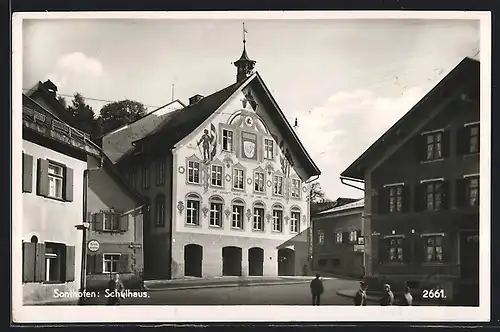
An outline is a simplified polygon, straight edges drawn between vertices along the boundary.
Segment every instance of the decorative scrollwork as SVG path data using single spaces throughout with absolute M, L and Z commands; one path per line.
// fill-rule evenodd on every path
M 246 216 L 249 222 L 250 220 L 251 222 L 251 219 L 253 215 L 252 211 L 249 209 L 248 208 L 246 212 Z
M 224 212 L 227 219 L 230 217 L 231 213 L 232 212 L 228 209 L 227 208 Z
M 180 214 L 182 214 L 182 213 L 184 209 L 184 203 L 183 201 L 179 201 L 177 205 L 177 208 Z
M 184 174 L 185 170 L 184 166 L 179 166 L 178 171 L 180 174 Z
M 269 212 L 266 216 L 267 223 L 269 223 L 271 221 L 272 217 L 272 216 Z
M 202 211 L 204 217 L 206 218 L 208 214 L 209 210 L 210 209 L 206 206 L 204 206 L 201 211 Z

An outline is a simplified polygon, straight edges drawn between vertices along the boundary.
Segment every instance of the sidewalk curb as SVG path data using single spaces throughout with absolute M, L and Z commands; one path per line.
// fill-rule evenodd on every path
M 147 291 L 174 291 L 181 290 L 200 289 L 219 288 L 242 287 L 270 286 L 275 285 L 283 285 L 302 284 L 309 283 L 309 280 L 302 280 L 304 281 L 282 282 L 278 283 L 278 282 L 265 283 L 247 284 L 238 284 L 234 283 L 228 284 L 201 285 L 185 286 L 166 288 L 147 288 Z

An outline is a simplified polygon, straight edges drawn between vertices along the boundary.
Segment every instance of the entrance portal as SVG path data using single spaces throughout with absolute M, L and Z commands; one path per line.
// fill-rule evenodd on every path
M 263 276 L 263 268 L 264 254 L 264 250 L 261 248 L 257 247 L 253 247 L 248 250 L 249 275 L 250 276 Z
M 203 250 L 203 246 L 196 244 L 189 244 L 184 247 L 184 275 L 187 276 L 198 277 L 202 277 L 202 272 Z
M 228 246 L 230 247 L 222 247 L 222 260 L 223 270 L 222 272 L 223 276 L 242 276 L 242 249 L 239 247 Z
M 283 276 L 291 276 L 295 275 L 295 251 L 292 249 L 287 248 L 283 248 L 278 250 L 278 275 Z

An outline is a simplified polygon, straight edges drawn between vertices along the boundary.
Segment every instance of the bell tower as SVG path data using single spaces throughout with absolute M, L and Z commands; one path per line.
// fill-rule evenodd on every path
M 246 51 L 246 35 L 247 31 L 245 28 L 244 22 L 243 24 L 243 51 L 241 56 L 238 60 L 234 62 L 234 64 L 237 68 L 237 82 L 239 82 L 245 79 L 251 75 L 254 69 L 256 62 L 256 61 L 250 59 Z

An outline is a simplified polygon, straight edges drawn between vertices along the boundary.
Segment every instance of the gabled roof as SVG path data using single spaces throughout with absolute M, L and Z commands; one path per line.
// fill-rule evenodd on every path
M 359 199 L 359 200 L 346 204 L 338 206 L 335 207 L 330 209 L 319 212 L 318 215 L 333 214 L 337 212 L 338 212 L 362 208 L 364 207 L 364 199 Z
M 392 143 L 396 138 L 401 137 L 401 133 L 407 132 L 418 123 L 424 121 L 429 111 L 436 106 L 443 100 L 444 96 L 450 95 L 463 85 L 474 84 L 473 88 L 479 90 L 479 74 L 480 62 L 474 59 L 466 57 L 415 105 L 399 120 L 390 128 L 345 170 L 341 173 L 341 177 L 346 178 L 359 179 L 364 180 L 364 170 L 370 166 Z
M 307 172 L 310 176 L 321 175 L 320 171 L 302 144 L 268 89 L 265 85 L 260 75 L 256 73 L 245 80 L 240 81 L 201 99 L 199 102 L 176 111 L 171 112 L 164 122 L 148 135 L 141 139 L 134 142 L 137 145 L 147 141 L 149 146 L 153 146 L 159 142 L 163 145 L 173 146 L 193 131 L 215 112 L 217 111 L 222 104 L 247 82 L 256 92 L 260 100 L 265 104 L 264 106 L 269 112 L 272 120 L 281 132 L 285 140 L 294 154 L 305 161 L 304 165 Z M 130 151 L 127 155 L 123 156 L 120 161 L 124 160 L 134 152 Z

